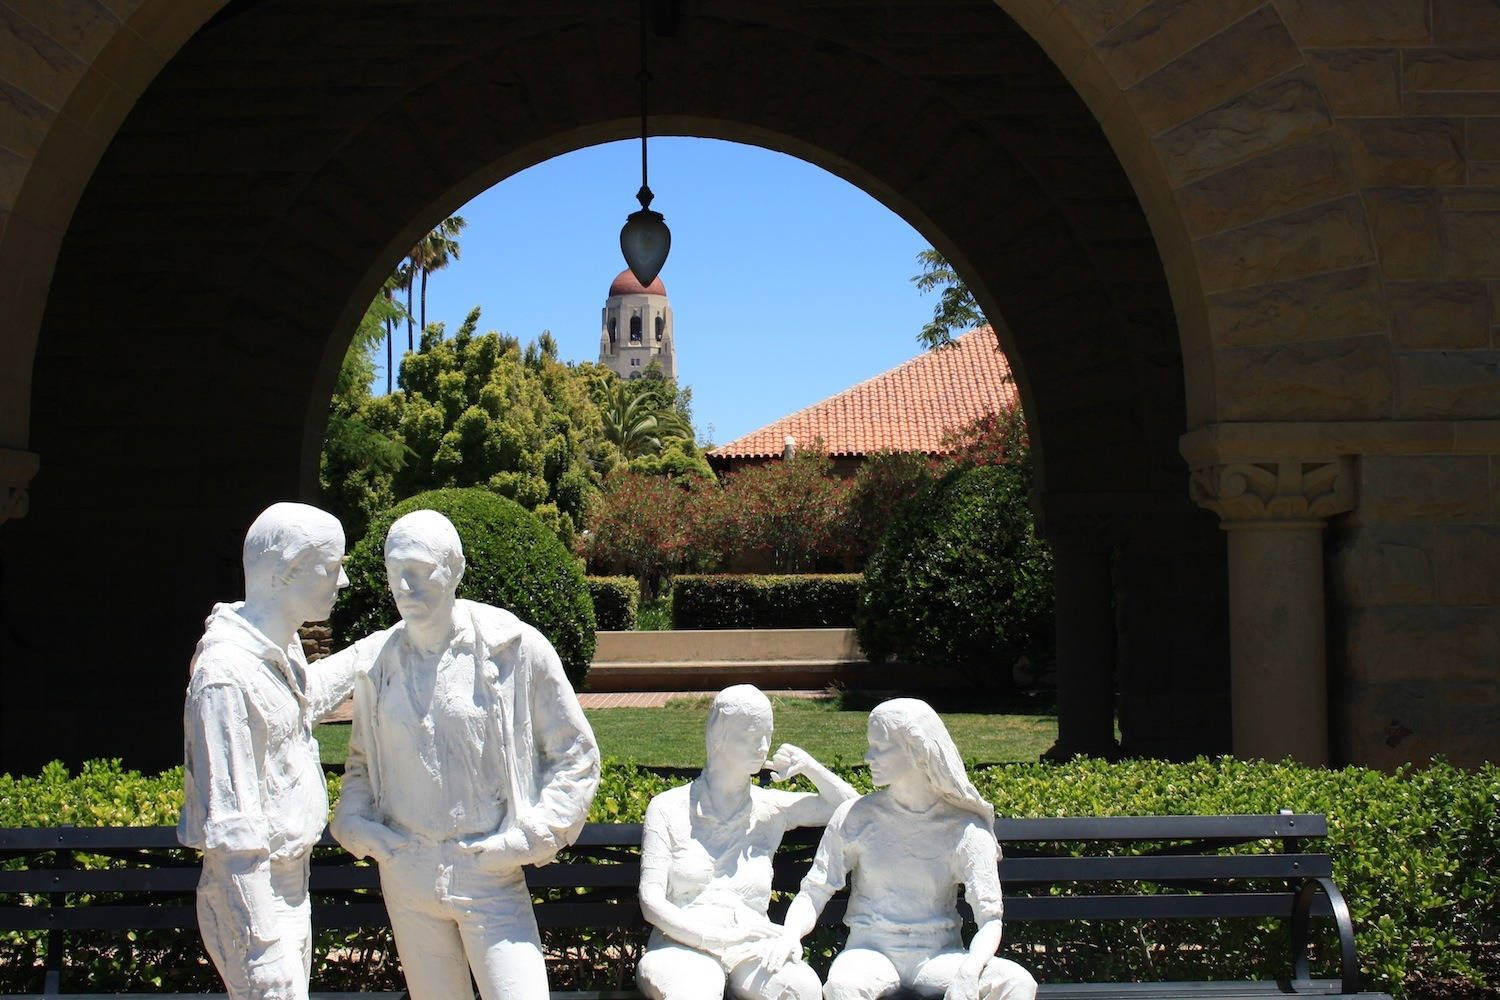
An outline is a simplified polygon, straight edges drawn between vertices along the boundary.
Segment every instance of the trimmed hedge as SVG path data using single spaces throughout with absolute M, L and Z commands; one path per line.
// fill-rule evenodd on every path
M 597 629 L 601 631 L 627 631 L 636 629 L 640 602 L 640 586 L 634 578 L 626 576 L 588 576 L 586 581 L 594 608 Z
M 352 548 L 346 567 L 352 585 L 342 592 L 332 615 L 334 631 L 344 643 L 395 624 L 399 617 L 389 592 L 383 552 L 386 533 L 398 518 L 418 509 L 434 509 L 452 521 L 463 543 L 466 565 L 458 596 L 505 608 L 541 631 L 553 645 L 575 690 L 581 688 L 596 647 L 594 609 L 580 564 L 540 520 L 516 502 L 481 488 L 456 488 L 421 492 L 373 518 L 365 536 Z
M 1283 808 L 1327 814 L 1336 881 L 1348 896 L 1368 987 L 1420 996 L 1420 984 L 1443 980 L 1478 986 L 1500 930 L 1500 765 L 1467 772 L 1442 764 L 1388 774 L 1359 768 L 1331 770 L 1221 758 L 1179 764 L 1150 760 L 1110 763 L 1080 758 L 1066 764 L 1008 764 L 974 770 L 975 784 L 1004 816 L 1067 816 L 1267 813 Z M 1270 978 L 1287 973 L 1285 921 L 1221 920 L 1167 924 L 1147 921 L 1014 924 L 1007 928 L 1007 954 L 1023 962 L 1043 981 Z M 118 762 L 90 762 L 77 777 L 55 762 L 38 777 L 0 776 L 0 826 L 171 824 L 181 804 L 181 769 L 153 777 L 122 771 Z M 191 992 L 221 988 L 194 932 L 144 931 L 129 935 L 71 935 L 67 981 L 98 992 L 145 987 Z M 315 990 L 400 989 L 387 932 L 319 932 L 315 948 Z M 567 947 L 570 961 L 550 963 L 554 988 L 604 987 L 632 973 L 642 936 L 559 931 L 543 935 L 549 951 Z M 672 779 L 609 760 L 589 817 L 595 822 L 640 822 L 651 796 L 685 779 Z M 43 935 L 0 934 L 0 992 L 38 991 Z M 1324 933 L 1313 974 L 1337 974 L 1332 934 Z M 838 934 L 821 932 L 811 944 L 814 964 L 825 970 Z M 839 768 L 861 791 L 869 789 L 868 770 Z M 100 856 L 83 856 L 86 868 L 123 864 Z M 1101 851 L 1111 845 L 1079 844 L 1077 853 Z
M 785 628 L 852 627 L 861 580 L 860 574 L 774 575 L 678 575 L 672 582 L 674 628 L 681 629 Z

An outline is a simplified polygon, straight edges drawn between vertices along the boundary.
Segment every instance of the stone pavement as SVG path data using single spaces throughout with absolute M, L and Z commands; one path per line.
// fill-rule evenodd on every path
M 579 702 L 584 709 L 622 708 L 655 708 L 665 706 L 669 701 L 684 699 L 711 698 L 717 691 L 671 692 L 587 692 L 579 694 Z M 764 693 L 772 697 L 795 698 L 818 700 L 833 697 L 827 691 L 791 690 L 771 690 Z M 352 698 L 347 700 L 323 721 L 329 723 L 349 722 L 352 716 Z

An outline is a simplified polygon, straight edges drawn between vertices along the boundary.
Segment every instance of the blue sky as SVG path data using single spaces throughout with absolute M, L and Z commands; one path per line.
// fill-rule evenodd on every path
M 650 184 L 674 238 L 662 275 L 674 312 L 679 381 L 694 390 L 694 419 L 699 435 L 723 443 L 906 360 L 922 350 L 914 336 L 931 315 L 936 297 L 920 295 L 910 281 L 926 241 L 904 221 L 857 188 L 809 163 L 756 147 L 706 139 L 652 138 Z M 459 210 L 469 224 L 462 237 L 462 260 L 429 278 L 427 321 L 442 320 L 452 332 L 474 304 L 483 307 L 480 330 L 501 330 L 525 340 L 551 329 L 564 360 L 597 360 L 600 314 L 609 283 L 624 268 L 617 237 L 639 186 L 639 143 L 633 140 L 596 146 L 552 159 L 503 181 Z

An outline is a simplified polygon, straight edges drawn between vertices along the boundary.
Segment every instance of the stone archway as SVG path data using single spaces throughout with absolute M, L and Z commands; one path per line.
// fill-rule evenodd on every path
M 1042 443 L 1043 509 L 1081 627 L 1068 629 L 1080 658 L 1098 663 L 1106 639 L 1117 642 L 1127 695 L 1121 719 L 1145 751 L 1208 747 L 1202 733 L 1154 748 L 1146 739 L 1183 714 L 1212 730 L 1222 708 L 1223 554 L 1213 522 L 1188 497 L 1217 511 L 1251 553 L 1278 546 L 1299 587 L 1268 586 L 1242 564 L 1235 573 L 1235 634 L 1237 742 L 1251 750 L 1325 748 L 1323 648 L 1335 665 L 1335 756 L 1378 763 L 1439 749 L 1466 760 L 1489 753 L 1486 637 L 1497 628 L 1496 595 L 1475 582 L 1494 531 L 1488 471 L 1497 398 L 1488 355 L 1496 218 L 1487 184 L 1499 111 L 1478 45 L 1500 37 L 1476 7 L 1413 0 L 1194 4 L 1138 0 L 1011 0 L 850 8 L 684 0 L 680 38 L 660 45 L 661 110 L 683 130 L 784 146 L 852 178 L 932 235 L 1001 318 Z M 43 456 L 31 516 L 5 528 L 5 762 L 27 758 L 31 733 L 86 723 L 102 749 L 173 715 L 143 697 L 126 720 L 111 721 L 98 669 L 53 648 L 69 616 L 47 607 L 56 561 L 106 563 L 85 601 L 127 592 L 128 646 L 160 640 L 162 662 L 182 663 L 208 597 L 233 591 L 233 526 L 267 498 L 297 494 L 317 426 L 317 390 L 375 276 L 461 193 L 556 151 L 624 133 L 631 113 L 630 4 L 454 6 L 435 24 L 416 6 L 323 5 L 315 15 L 276 0 L 170 5 L 111 0 L 109 14 L 69 3 L 0 25 L 30 56 L 5 81 L 30 102 L 10 123 L 0 263 L 16 266 L 0 335 L 5 486 L 24 487 L 30 453 Z M 16 707 L 42 672 L 72 698 L 40 714 Z M 1332 631 L 1323 631 L 1321 528 L 1360 499 L 1330 535 Z M 1300 631 L 1296 655 L 1253 640 L 1290 614 Z M 1431 670 L 1422 646 L 1442 637 L 1454 665 Z M 1305 706 L 1303 719 L 1260 727 L 1284 701 Z M 228 444 L 255 460 L 224 462 L 214 451 Z M 1268 684 L 1261 668 L 1280 659 L 1289 670 Z M 1291 731 L 1313 734 L 1311 744 L 1276 744 Z M 1108 621 L 1098 595 L 1123 594 Z

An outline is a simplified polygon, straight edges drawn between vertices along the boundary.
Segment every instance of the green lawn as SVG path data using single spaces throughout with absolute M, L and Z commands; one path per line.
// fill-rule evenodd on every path
M 677 700 L 662 708 L 588 710 L 588 715 L 604 755 L 651 766 L 700 767 L 703 762 L 703 735 L 710 699 Z M 1018 700 L 989 712 L 942 712 L 942 716 L 963 755 L 971 761 L 988 762 L 1037 759 L 1057 738 L 1056 714 L 1050 704 L 1031 704 Z M 776 725 L 773 743 L 789 742 L 802 747 L 824 762 L 860 763 L 865 750 L 865 727 L 871 701 L 848 696 L 830 701 L 814 702 L 797 699 L 775 699 Z M 342 762 L 347 752 L 348 725 L 324 725 L 317 730 L 325 763 Z

